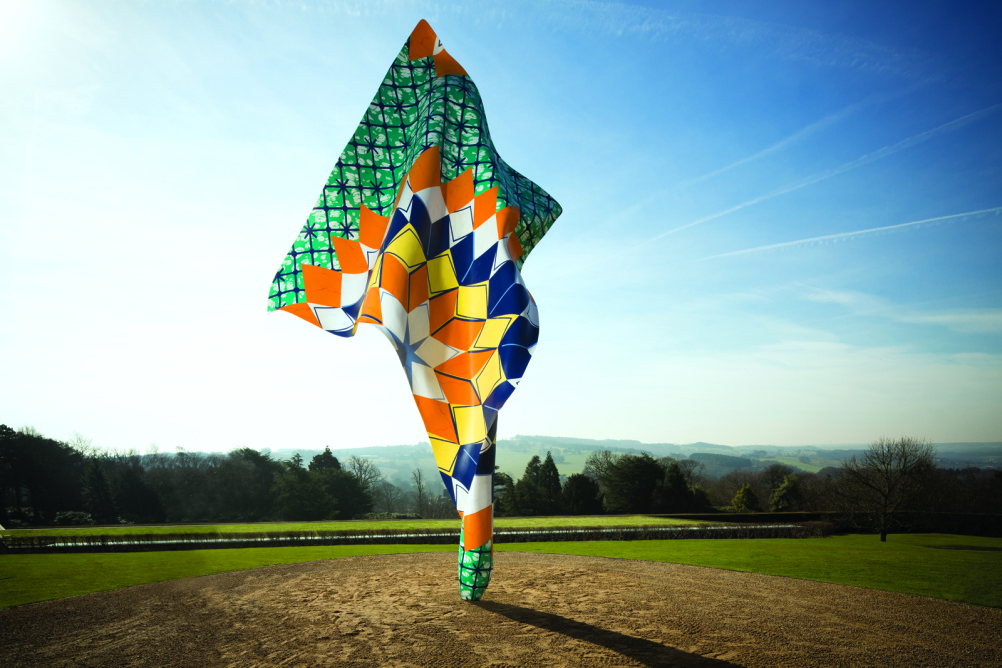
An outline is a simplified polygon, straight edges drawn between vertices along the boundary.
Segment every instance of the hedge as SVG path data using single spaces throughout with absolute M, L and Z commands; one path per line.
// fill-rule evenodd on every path
M 825 522 L 832 524 L 835 533 L 852 532 L 878 532 L 874 514 L 854 513 L 834 511 L 816 512 L 671 514 L 649 516 L 699 521 L 716 521 L 730 523 L 749 523 L 760 524 L 783 523 Z M 894 533 L 941 533 L 987 537 L 1002 537 L 1002 515 L 971 513 L 922 512 L 894 512 L 895 524 Z
M 264 547 L 398 544 L 459 544 L 459 527 L 454 530 L 428 529 L 373 530 L 362 531 L 342 530 L 337 531 L 198 534 L 147 534 L 8 537 L 3 539 L 7 553 L 127 552 Z M 831 524 L 823 522 L 807 522 L 796 524 L 758 526 L 623 527 L 511 528 L 495 531 L 494 540 L 496 544 L 511 543 L 565 541 L 698 539 L 713 538 L 802 538 L 828 536 L 832 530 Z

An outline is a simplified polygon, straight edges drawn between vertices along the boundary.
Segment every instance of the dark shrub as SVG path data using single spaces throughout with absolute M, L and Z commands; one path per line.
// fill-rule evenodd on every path
M 52 523 L 57 526 L 67 526 L 92 525 L 95 523 L 90 513 L 79 511 L 69 511 L 65 512 L 57 512 Z

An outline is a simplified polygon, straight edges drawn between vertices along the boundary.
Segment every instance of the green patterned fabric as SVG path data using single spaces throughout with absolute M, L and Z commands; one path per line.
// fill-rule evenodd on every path
M 472 550 L 464 550 L 463 536 L 461 531 L 459 546 L 458 574 L 460 585 L 460 596 L 462 600 L 480 600 L 490 583 L 493 566 L 492 540 Z
M 303 228 L 275 276 L 269 292 L 269 311 L 306 301 L 302 271 L 303 263 L 329 269 L 341 269 L 329 237 L 358 239 L 361 204 L 381 216 L 390 216 L 398 187 L 418 156 L 432 145 L 440 148 L 443 183 L 472 167 L 476 195 L 498 185 L 497 210 L 511 205 L 519 207 L 521 216 L 515 231 L 524 252 L 515 262 L 519 269 L 562 211 L 560 207 L 545 191 L 502 161 L 491 140 L 479 91 L 469 76 L 453 74 L 438 77 L 433 56 L 409 60 L 409 39 L 397 56 L 349 142 L 339 158 Z

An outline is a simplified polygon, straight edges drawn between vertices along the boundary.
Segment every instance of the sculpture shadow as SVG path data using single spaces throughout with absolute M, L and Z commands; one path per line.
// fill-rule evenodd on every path
M 518 622 L 604 647 L 647 666 L 668 666 L 708 668 L 724 668 L 738 665 L 727 661 L 705 657 L 673 648 L 642 638 L 634 637 L 554 614 L 499 602 L 482 600 L 475 603 L 480 608 Z

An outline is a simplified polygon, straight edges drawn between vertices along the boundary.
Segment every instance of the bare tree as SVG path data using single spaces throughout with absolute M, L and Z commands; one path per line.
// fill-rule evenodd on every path
M 714 482 L 711 490 L 713 504 L 719 506 L 729 506 L 733 498 L 743 486 L 748 486 L 753 489 L 757 498 L 760 494 L 760 486 L 761 474 L 751 469 L 745 468 L 740 468 L 731 471 Z
M 456 509 L 451 498 L 446 490 L 442 489 L 440 494 L 436 496 L 432 495 L 428 495 L 428 518 L 439 519 L 448 519 L 457 517 Z
M 802 473 L 798 474 L 803 504 L 803 510 L 810 511 L 817 511 L 832 510 L 836 505 L 833 500 L 834 478 L 829 474 Z
M 415 506 L 415 511 L 424 518 L 428 516 L 429 506 L 429 500 L 421 469 L 414 469 L 411 475 L 415 488 L 413 495 Z
M 692 490 L 703 485 L 706 480 L 706 467 L 704 463 L 690 459 L 685 459 L 677 462 L 679 468 L 684 478 L 689 489 Z
M 68 442 L 68 445 L 79 452 L 85 457 L 101 456 L 102 454 L 97 447 L 93 445 L 92 440 L 84 436 L 78 432 L 74 432 Z
M 374 488 L 377 483 L 382 480 L 382 475 L 380 469 L 371 460 L 356 456 L 350 456 L 344 463 L 343 468 L 358 479 L 362 486 L 370 495 L 374 492 Z
M 603 451 L 596 451 L 589 455 L 587 459 L 582 473 L 587 476 L 599 484 L 600 489 L 604 492 L 610 473 L 622 455 L 614 454 L 608 450 Z
M 399 511 L 399 507 L 404 495 L 402 490 L 394 484 L 384 480 L 380 480 L 374 487 L 375 503 L 375 508 L 376 512 L 385 513 L 394 513 Z
M 854 455 L 843 462 L 838 482 L 838 494 L 844 509 L 861 512 L 874 519 L 879 530 L 881 542 L 886 542 L 886 537 L 895 522 L 894 513 L 913 509 L 918 505 L 929 478 L 935 467 L 935 450 L 928 441 L 905 437 L 896 440 L 882 437 L 876 441 L 860 456 Z
M 789 466 L 777 463 L 773 463 L 765 467 L 761 473 L 761 482 L 769 491 L 770 495 L 780 487 L 786 477 L 794 474 L 794 469 Z

